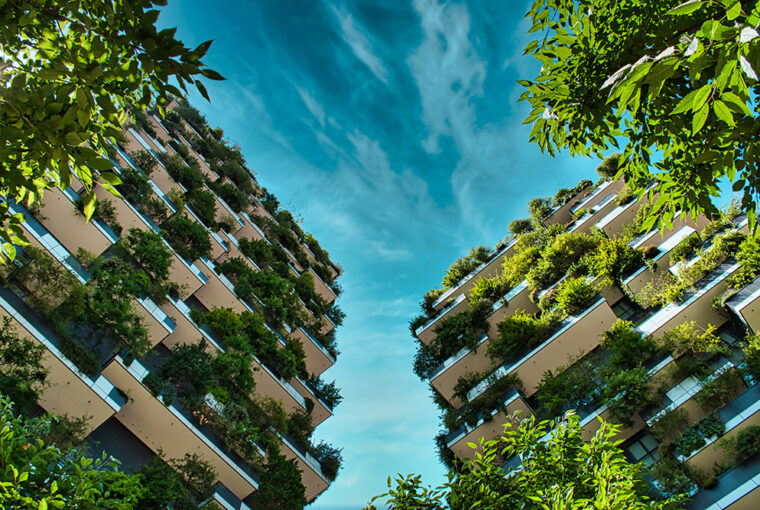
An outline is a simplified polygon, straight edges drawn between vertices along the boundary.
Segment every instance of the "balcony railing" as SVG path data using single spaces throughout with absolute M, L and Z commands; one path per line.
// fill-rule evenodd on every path
M 176 327 L 176 323 L 151 299 L 148 297 L 142 297 L 135 300 L 142 305 L 169 333 L 172 333 Z
M 321 352 L 330 360 L 335 364 L 335 357 L 323 346 L 319 340 L 315 337 L 304 327 L 300 327 L 300 329 L 304 334 L 308 338 L 309 338 L 314 345 L 318 347 Z
M 293 438 L 287 435 L 284 436 L 278 432 L 276 433 L 280 440 L 316 473 L 325 483 L 329 484 L 329 481 L 322 472 L 321 464 L 302 446 L 296 442 Z
M 423 332 L 437 322 L 440 318 L 444 316 L 452 309 L 456 307 L 463 302 L 466 298 L 465 294 L 460 294 L 453 302 L 444 308 L 437 312 L 436 312 L 434 316 L 422 325 L 415 330 L 415 335 L 419 336 Z
M 585 205 L 591 201 L 606 189 L 616 181 L 608 180 L 598 186 L 590 195 L 586 197 L 577 204 L 571 209 L 571 213 L 574 213 L 576 211 L 585 207 Z
M 492 419 L 493 417 L 510 403 L 516 400 L 520 397 L 519 393 L 515 387 L 511 387 L 506 393 L 503 402 L 503 406 L 491 411 L 486 415 L 479 415 L 477 422 L 474 426 L 471 427 L 466 424 L 462 424 L 456 429 L 447 434 L 445 438 L 447 446 L 450 447 L 459 441 L 472 431 L 475 430 L 488 420 Z
M 481 345 L 489 339 L 485 333 L 478 342 L 475 348 L 471 349 L 465 346 L 461 350 L 438 365 L 429 378 L 429 382 L 435 379 L 445 371 L 457 363 L 472 352 L 480 348 Z

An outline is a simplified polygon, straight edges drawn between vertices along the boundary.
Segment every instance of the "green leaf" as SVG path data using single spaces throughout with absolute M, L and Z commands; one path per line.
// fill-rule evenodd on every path
M 211 80 L 222 81 L 226 80 L 226 78 L 225 78 L 217 72 L 211 69 L 201 69 L 201 74 L 205 77 L 211 79 Z
M 708 116 L 709 112 L 709 105 L 705 104 L 698 110 L 694 114 L 692 120 L 692 135 L 696 135 L 704 126 Z
M 694 103 L 694 99 L 699 90 L 693 90 L 690 92 L 679 101 L 675 109 L 671 114 L 673 115 L 683 113 L 692 109 Z
M 100 176 L 102 180 L 108 183 L 113 186 L 117 185 L 122 184 L 122 180 L 116 174 L 109 172 L 102 172 Z
M 38 510 L 47 510 L 48 508 L 47 502 L 45 499 L 41 499 L 43 500 L 40 500 L 38 506 Z
M 112 161 L 108 159 L 98 157 L 93 159 L 89 160 L 87 164 L 93 169 L 100 171 L 112 169 L 114 165 Z
M 96 204 L 96 199 L 94 194 L 91 190 L 83 197 L 84 205 L 83 212 L 87 221 L 89 221 L 92 216 L 94 212 Z
M 200 93 L 206 100 L 210 102 L 210 100 L 207 92 L 205 87 L 200 80 L 195 80 L 195 84 L 197 88 Z
M 741 13 L 741 5 L 739 0 L 733 0 L 729 5 L 726 10 L 727 19 L 730 21 L 736 19 Z
M 713 110 L 718 118 L 730 126 L 734 126 L 735 124 L 732 113 L 723 101 L 719 100 L 715 100 L 713 103 Z
M 682 15 L 689 14 L 697 10 L 705 2 L 702 0 L 690 0 L 666 12 L 671 15 Z
M 694 102 L 692 110 L 696 111 L 702 108 L 709 98 L 710 94 L 713 89 L 713 84 L 709 84 L 705 85 L 698 90 L 694 98 Z

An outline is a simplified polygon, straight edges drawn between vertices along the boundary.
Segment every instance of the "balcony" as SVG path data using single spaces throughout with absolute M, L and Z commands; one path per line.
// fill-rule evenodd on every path
M 244 503 L 222 484 L 218 483 L 216 488 L 210 499 L 212 501 L 219 507 L 224 510 L 250 510 L 250 507 Z M 213 508 L 213 506 L 209 506 L 209 508 Z
M 549 226 L 555 224 L 566 224 L 571 221 L 572 217 L 571 214 L 571 210 L 579 202 L 578 197 L 586 193 L 591 193 L 590 189 L 593 185 L 590 186 L 580 191 L 561 206 L 555 207 L 549 215 L 543 219 L 542 223 L 546 226 Z
M 583 216 L 577 219 L 568 230 L 569 232 L 584 233 L 589 233 L 592 227 L 602 218 L 603 218 L 613 210 L 615 209 L 616 205 L 615 200 L 617 197 L 616 193 L 612 192 L 605 196 L 598 204 L 594 206 Z
M 491 342 L 487 335 L 483 335 L 475 349 L 463 348 L 458 353 L 441 363 L 431 377 L 430 382 L 435 389 L 452 405 L 457 408 L 465 403 L 453 396 L 455 386 L 460 378 L 469 373 L 482 373 L 492 367 L 493 362 L 486 353 Z
M 90 280 L 91 276 L 68 250 L 38 221 L 27 211 L 22 207 L 15 203 L 9 203 L 9 210 L 11 214 L 23 213 L 26 220 L 22 222 L 22 226 L 31 236 L 30 242 L 35 243 L 41 248 L 46 250 L 76 277 L 81 283 L 85 284 Z
M 306 357 L 306 366 L 309 373 L 316 375 L 321 375 L 324 371 L 333 366 L 336 360 L 334 356 L 307 330 L 301 327 L 297 329 L 293 332 L 292 336 L 300 341 L 304 349 Z
M 464 459 L 475 457 L 476 450 L 468 446 L 469 442 L 476 443 L 482 436 L 488 439 L 500 437 L 503 432 L 503 425 L 509 422 L 508 415 L 520 410 L 520 418 L 524 418 L 532 415 L 532 411 L 519 394 L 516 389 L 512 388 L 506 394 L 501 409 L 506 408 L 506 413 L 499 409 L 492 411 L 486 416 L 481 416 L 474 427 L 470 427 L 465 424 L 446 435 L 446 444 L 456 455 Z
M 172 334 L 165 338 L 163 342 L 166 347 L 171 348 L 179 344 L 186 345 L 196 343 L 198 339 L 203 339 L 214 349 L 224 352 L 224 349 L 218 343 L 208 328 L 199 326 L 191 319 L 191 310 L 181 299 L 175 299 L 170 297 L 166 306 L 175 321 L 176 326 Z
M 618 206 L 611 211 L 598 222 L 596 226 L 602 230 L 608 237 L 612 237 L 619 236 L 622 232 L 624 226 L 632 222 L 636 214 L 642 205 L 648 202 L 645 196 L 641 201 L 635 199 L 628 203 Z
M 580 424 L 583 429 L 583 436 L 585 440 L 590 440 L 598 430 L 600 425 L 599 417 L 608 422 L 615 422 L 616 420 L 612 417 L 609 409 L 611 401 L 600 406 L 592 412 L 585 415 L 581 420 Z M 655 359 L 650 361 L 650 365 L 655 364 L 647 371 L 650 378 L 650 388 L 656 387 L 659 382 L 654 379 L 666 377 L 667 372 L 665 369 L 674 361 L 672 357 L 668 356 L 660 360 Z M 632 422 L 631 426 L 621 428 L 620 432 L 615 437 L 616 440 L 626 440 L 644 427 L 645 423 L 641 416 L 637 415 L 630 417 Z M 613 401 L 621 396 L 622 394 L 612 399 Z
M 725 280 L 740 266 L 730 263 L 723 263 L 696 283 L 693 288 L 686 291 L 683 296 L 681 302 L 675 302 L 667 304 L 637 328 L 645 335 L 653 335 L 658 338 L 677 325 L 686 322 L 695 321 L 699 327 L 705 329 L 710 325 L 719 327 L 726 322 L 727 318 L 720 313 L 715 311 L 712 306 L 712 301 L 714 297 L 722 293 L 726 287 Z
M 75 253 L 80 246 L 98 256 L 111 245 L 119 240 L 119 236 L 115 234 L 111 228 L 96 218 L 92 218 L 88 223 L 82 214 L 78 213 L 74 202 L 80 197 L 73 189 L 67 188 L 64 192 L 57 188 L 52 188 L 46 192 L 41 202 L 45 226 L 71 253 Z M 112 197 L 112 201 L 116 198 Z
M 203 258 L 202 262 L 207 269 L 208 279 L 207 283 L 197 290 L 194 295 L 209 311 L 215 307 L 225 307 L 232 308 L 237 314 L 247 310 L 253 312 L 253 309 L 237 297 L 234 291 L 234 286 L 227 277 L 216 272 L 216 267 L 214 263 L 207 259 Z
M 239 217 L 243 218 L 245 220 L 242 228 L 235 233 L 237 239 L 247 238 L 252 240 L 261 239 L 265 240 L 267 243 L 272 244 L 267 238 L 265 234 L 251 218 L 246 212 L 241 212 Z
M 121 409 L 126 402 L 123 396 L 104 375 L 92 377 L 82 373 L 60 350 L 61 341 L 55 333 L 24 303 L 8 289 L 0 288 L 0 315 L 10 317 L 19 337 L 29 337 L 47 348 L 41 363 L 49 371 L 47 379 L 50 385 L 44 388 L 39 403 L 46 411 L 57 414 L 66 414 L 72 417 L 89 417 L 87 427 L 91 430 L 96 428 Z
M 310 266 L 309 271 L 313 279 L 316 292 L 330 305 L 337 297 L 330 287 L 320 278 L 314 270 Z
M 256 384 L 256 392 L 260 394 L 268 396 L 282 403 L 285 410 L 288 414 L 298 411 L 304 411 L 306 407 L 305 399 L 290 382 L 279 378 L 255 356 L 252 357 L 254 361 L 252 364 L 253 374 L 253 378 Z
M 615 195 L 621 190 L 624 185 L 623 178 L 613 181 L 607 180 L 594 189 L 593 192 L 572 207 L 570 211 L 573 213 L 581 209 L 588 209 L 594 207 L 598 204 L 611 193 Z
M 332 407 L 326 402 L 317 396 L 308 383 L 296 376 L 290 382 L 297 392 L 305 398 L 307 399 L 311 399 L 314 404 L 314 407 L 311 412 L 312 422 L 312 426 L 315 427 L 322 423 L 332 415 Z
M 137 360 L 126 366 L 121 358 L 117 357 L 102 372 L 129 396 L 129 400 L 116 415 L 117 419 L 147 446 L 157 453 L 161 451 L 169 458 L 183 458 L 186 453 L 190 452 L 198 454 L 211 464 L 217 473 L 220 481 L 238 498 L 243 499 L 257 489 L 259 476 L 239 455 L 226 449 L 223 443 L 208 426 L 200 425 L 196 418 L 178 403 L 167 406 L 154 396 L 141 382 L 148 372 Z
M 726 304 L 739 318 L 742 322 L 756 334 L 760 333 L 760 302 L 757 301 L 760 296 L 760 276 L 728 300 Z
M 663 274 L 666 268 L 670 266 L 670 251 L 685 238 L 696 231 L 690 226 L 683 226 L 674 233 L 661 242 L 658 246 L 659 253 L 652 259 L 652 263 L 659 269 L 655 271 L 650 270 L 648 266 L 644 265 L 637 271 L 625 280 L 624 283 L 631 292 L 638 295 L 647 284 L 656 280 Z M 641 246 L 648 240 L 655 238 L 656 232 L 655 232 L 638 242 Z
M 750 426 L 760 425 L 760 388 L 756 385 L 744 391 L 728 404 L 719 410 L 718 414 L 725 425 L 725 430 L 723 438 L 735 437 L 740 431 Z M 722 463 L 729 460 L 722 448 L 718 447 L 718 437 L 706 438 L 706 444 L 683 460 L 688 466 L 709 472 L 715 463 Z
M 216 260 L 229 249 L 229 245 L 219 236 L 219 234 L 211 230 L 203 223 L 190 206 L 186 204 L 185 206 L 185 210 L 190 216 L 194 220 L 204 228 L 210 236 L 211 246 L 211 251 L 210 258 Z
M 498 328 L 498 324 L 519 310 L 523 310 L 527 313 L 535 313 L 539 311 L 538 307 L 530 298 L 530 289 L 528 288 L 527 279 L 522 282 L 508 292 L 502 299 L 498 300 L 494 303 L 492 312 L 488 319 L 489 326 L 488 335 L 491 338 L 495 338 L 499 335 Z
M 570 355 L 584 355 L 599 345 L 603 333 L 609 329 L 617 319 L 613 311 L 605 300 L 601 298 L 579 315 L 568 317 L 562 321 L 558 330 L 542 343 L 516 362 L 508 362 L 499 367 L 494 373 L 497 379 L 514 372 L 519 376 L 525 389 L 525 396 L 529 397 L 535 393 L 543 375 L 548 370 L 553 370 L 566 363 Z M 467 395 L 468 401 L 472 401 L 489 387 L 487 379 L 470 390 Z
M 159 343 L 174 331 L 176 324 L 155 302 L 148 297 L 145 297 L 134 300 L 133 310 L 143 319 L 147 328 L 148 338 L 152 347 Z
M 439 325 L 445 317 L 451 317 L 466 310 L 468 305 L 465 294 L 461 294 L 448 305 L 438 311 L 434 316 L 421 326 L 415 330 L 415 334 L 420 341 L 426 344 L 430 342 L 436 337 L 435 326 Z
M 330 482 L 322 472 L 320 463 L 302 447 L 291 438 L 277 434 L 283 445 L 282 454 L 288 459 L 295 459 L 301 474 L 301 481 L 306 491 L 306 498 L 307 502 L 312 501 L 329 487 Z
M 455 298 L 460 294 L 464 294 L 470 291 L 478 279 L 483 278 L 491 278 L 501 271 L 504 260 L 511 255 L 517 239 L 518 238 L 514 237 L 509 240 L 504 248 L 500 251 L 492 256 L 490 260 L 482 264 L 476 268 L 469 274 L 462 279 L 457 285 L 447 290 L 433 303 L 433 307 L 437 310 L 441 310 L 450 298 Z

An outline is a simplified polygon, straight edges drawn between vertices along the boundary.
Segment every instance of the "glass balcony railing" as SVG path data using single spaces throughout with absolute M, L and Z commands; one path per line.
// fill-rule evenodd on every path
M 176 323 L 151 299 L 147 297 L 135 299 L 170 333 L 172 333 L 176 327 Z
M 473 351 L 479 349 L 482 344 L 489 338 L 485 333 L 479 341 L 475 349 L 471 349 L 468 347 L 464 347 L 454 355 L 450 357 L 437 366 L 429 378 L 431 382 L 449 368 L 453 366 Z
M 429 328 L 434 324 L 442 317 L 446 315 L 449 311 L 457 306 L 465 300 L 466 298 L 465 294 L 460 294 L 453 302 L 439 311 L 435 313 L 435 315 L 421 326 L 415 330 L 415 335 L 418 335 Z
M 319 340 L 315 337 L 304 327 L 300 327 L 300 329 L 307 338 L 333 363 L 335 363 L 335 358 L 322 344 Z
M 479 414 L 476 424 L 473 426 L 468 426 L 467 424 L 463 424 L 454 430 L 447 434 L 445 438 L 447 446 L 450 447 L 465 437 L 466 435 L 475 430 L 487 421 L 489 421 L 499 412 L 505 408 L 510 403 L 518 399 L 520 395 L 516 388 L 512 387 L 504 394 L 503 405 L 496 409 L 489 412 L 485 415 Z
M 291 437 L 287 435 L 283 436 L 279 432 L 275 432 L 283 443 L 314 471 L 324 482 L 329 484 L 329 481 L 322 472 L 321 465 L 317 459 L 316 459 L 302 446 Z
M 571 208 L 571 214 L 578 210 L 585 208 L 586 204 L 587 204 L 600 194 L 611 185 L 612 185 L 614 181 L 608 180 L 601 184 L 589 195 L 582 200 L 577 204 Z

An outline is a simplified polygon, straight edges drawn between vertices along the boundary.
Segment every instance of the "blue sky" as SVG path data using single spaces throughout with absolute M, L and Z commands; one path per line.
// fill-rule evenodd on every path
M 522 90 L 515 80 L 534 77 L 538 63 L 520 55 L 528 40 L 524 18 L 529 2 L 513 1 L 362 1 L 268 0 L 215 2 L 183 0 L 168 3 L 158 23 L 178 27 L 178 37 L 189 45 L 216 39 L 204 61 L 228 80 L 207 83 L 211 104 L 192 93 L 191 99 L 213 126 L 220 125 L 230 139 L 240 144 L 250 167 L 290 210 L 303 216 L 305 229 L 313 233 L 336 261 L 344 266 L 342 306 L 348 317 L 338 336 L 342 356 L 324 377 L 338 381 L 345 399 L 332 418 L 318 428 L 314 437 L 343 447 L 344 467 L 334 485 L 311 506 L 312 510 L 356 510 L 384 489 L 388 474 L 416 472 L 433 485 L 443 481 L 444 470 L 437 461 L 433 439 L 438 431 L 438 417 L 427 388 L 411 371 L 415 347 L 407 328 L 425 291 L 438 285 L 450 262 L 478 244 L 493 245 L 503 237 L 510 219 L 525 216 L 529 198 L 553 195 L 557 188 L 573 186 L 582 178 L 595 178 L 596 161 L 542 155 L 537 146 L 528 143 L 529 127 L 520 125 L 528 107 L 516 101 Z

